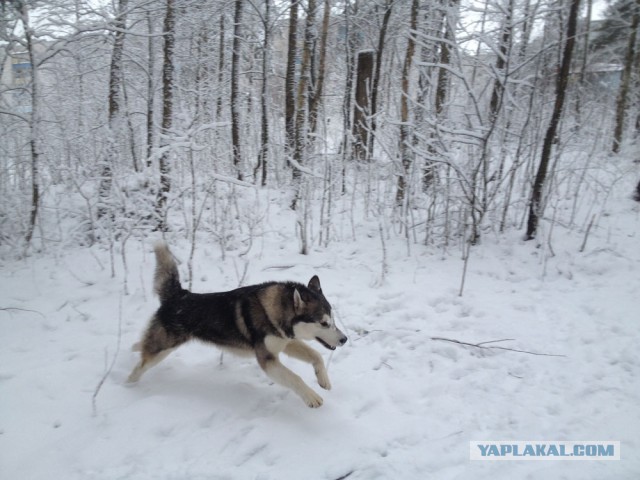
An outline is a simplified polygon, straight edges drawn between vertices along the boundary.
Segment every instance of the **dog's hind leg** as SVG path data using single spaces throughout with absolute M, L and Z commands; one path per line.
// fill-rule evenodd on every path
M 137 382 L 140 378 L 146 371 L 159 363 L 167 357 L 175 348 L 171 348 L 162 351 L 155 354 L 146 355 L 144 351 L 142 354 L 143 358 L 141 360 L 131 373 L 128 378 L 127 382 L 132 383 Z
M 137 382 L 140 378 L 147 370 L 156 365 L 166 358 L 170 353 L 187 340 L 187 339 L 170 334 L 157 320 L 153 319 L 143 339 L 139 344 L 139 348 L 141 352 L 141 360 L 133 370 L 129 376 L 127 381 L 130 383 Z
M 314 367 L 314 369 L 318 383 L 321 387 L 327 390 L 331 390 L 331 385 L 325 365 L 322 356 L 316 351 L 303 342 L 298 340 L 293 340 L 288 343 L 284 349 L 284 353 L 292 357 L 310 364 Z

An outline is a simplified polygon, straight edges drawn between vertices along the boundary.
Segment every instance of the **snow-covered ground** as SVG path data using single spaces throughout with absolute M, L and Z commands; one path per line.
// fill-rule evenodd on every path
M 127 273 L 116 249 L 115 277 L 111 277 L 109 252 L 101 248 L 51 250 L 20 261 L 2 261 L 0 277 L 0 478 L 10 480 L 64 480 L 330 479 L 640 479 L 640 209 L 629 197 L 630 182 L 626 182 L 590 234 L 584 253 L 579 252 L 585 232 L 554 227 L 552 249 L 520 240 L 521 231 L 498 237 L 489 233 L 471 253 L 463 296 L 459 296 L 463 264 L 459 254 L 413 245 L 409 254 L 403 240 L 390 238 L 386 242 L 387 275 L 382 279 L 382 250 L 376 224 L 359 223 L 359 241 L 336 243 L 300 256 L 287 209 L 266 216 L 264 234 L 245 257 L 231 251 L 222 261 L 218 246 L 201 239 L 195 257 L 194 292 L 234 289 L 247 265 L 245 284 L 282 279 L 306 281 L 316 272 L 350 342 L 332 353 L 317 345 L 327 361 L 333 388 L 330 392 L 319 389 L 310 366 L 286 358 L 282 359 L 325 398 L 321 409 L 308 409 L 294 393 L 271 383 L 252 359 L 236 358 L 195 342 L 182 347 L 130 388 L 124 381 L 138 358 L 130 350 L 158 303 L 151 291 L 153 238 L 126 243 Z M 621 461 L 469 461 L 470 440 L 620 440 Z M 184 239 L 169 238 L 185 279 L 189 245 Z M 548 355 L 463 346 L 442 339 L 458 341 L 505 347 Z

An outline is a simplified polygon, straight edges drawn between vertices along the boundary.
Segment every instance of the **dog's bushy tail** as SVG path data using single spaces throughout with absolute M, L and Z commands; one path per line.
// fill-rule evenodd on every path
M 163 242 L 159 242 L 154 245 L 154 249 L 156 257 L 156 268 L 154 278 L 154 290 L 160 299 L 161 303 L 164 303 L 176 295 L 182 292 L 177 265 L 175 260 L 167 245 Z

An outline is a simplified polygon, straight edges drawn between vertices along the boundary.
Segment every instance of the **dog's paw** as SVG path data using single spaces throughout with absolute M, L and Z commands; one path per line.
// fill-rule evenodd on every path
M 331 383 L 329 379 L 328 375 L 326 371 L 321 371 L 316 374 L 319 386 L 326 390 L 330 390 L 331 388 Z
M 143 372 L 140 368 L 136 367 L 127 378 L 126 383 L 130 385 L 133 384 L 137 383 L 141 376 Z
M 304 402 L 311 408 L 317 408 L 323 405 L 323 398 L 314 391 L 310 389 L 303 396 Z

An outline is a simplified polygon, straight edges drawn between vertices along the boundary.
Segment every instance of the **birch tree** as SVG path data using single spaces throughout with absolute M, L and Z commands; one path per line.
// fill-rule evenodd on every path
M 288 164 L 290 164 L 289 159 L 293 157 L 295 149 L 296 139 L 295 135 L 296 115 L 296 68 L 297 46 L 298 12 L 298 5 L 300 0 L 290 0 L 288 34 L 288 38 L 286 67 L 284 91 L 285 99 L 285 113 L 284 117 L 285 121 L 285 130 L 286 152 L 288 159 Z
M 310 149 L 310 144 L 308 136 L 309 130 L 309 103 L 311 84 L 311 70 L 312 52 L 314 48 L 316 36 L 316 27 L 315 22 L 317 5 L 315 0 L 308 0 L 306 15 L 300 72 L 297 85 L 295 112 L 295 124 L 293 158 L 293 199 L 290 205 L 293 210 L 297 208 L 300 192 L 302 172 L 301 167 L 307 163 L 307 159 Z M 302 250 L 307 250 L 304 245 Z M 305 240 L 302 244 L 306 245 Z
M 175 12 L 174 0 L 166 0 L 166 7 L 163 30 L 164 36 L 162 82 L 162 113 L 161 152 L 159 160 L 160 184 L 156 207 L 156 214 L 158 218 L 158 226 L 160 230 L 166 230 L 168 226 L 165 219 L 168 196 L 171 189 L 171 167 L 170 163 L 171 151 L 171 130 L 173 122 L 173 88 L 174 72 L 175 26 Z
M 240 74 L 239 70 L 241 58 L 241 38 L 240 40 L 243 14 L 243 0 L 235 0 L 234 27 L 234 32 L 231 65 L 231 132 L 233 163 L 237 179 L 243 180 L 242 167 L 242 155 L 240 141 L 240 94 L 239 90 Z
M 40 170 L 41 156 L 39 142 L 40 112 L 39 109 L 39 62 L 36 57 L 34 39 L 34 34 L 31 24 L 29 7 L 25 1 L 16 0 L 12 2 L 18 13 L 23 26 L 27 52 L 31 68 L 31 108 L 30 117 L 28 121 L 29 127 L 29 142 L 31 173 L 31 202 L 28 227 L 25 237 L 25 241 L 27 246 L 31 243 L 38 216 L 40 204 Z
M 269 129 L 269 104 L 268 100 L 269 90 L 269 74 L 271 66 L 271 38 L 272 34 L 271 15 L 271 0 L 265 0 L 265 6 L 263 22 L 264 32 L 262 51 L 261 85 L 260 100 L 261 109 L 260 116 L 261 120 L 260 125 L 261 132 L 260 133 L 261 144 L 257 163 L 254 172 L 254 176 L 257 181 L 257 175 L 260 171 L 261 178 L 260 182 L 263 187 L 267 185 L 268 158 L 270 138 Z

